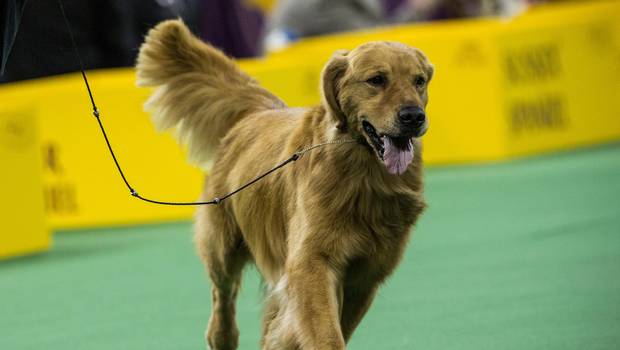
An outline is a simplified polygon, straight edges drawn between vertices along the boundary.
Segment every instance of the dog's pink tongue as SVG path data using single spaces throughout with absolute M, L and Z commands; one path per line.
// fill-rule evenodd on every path
M 406 171 L 408 167 L 411 163 L 414 157 L 413 146 L 410 139 L 406 149 L 401 149 L 396 146 L 393 142 L 390 137 L 383 136 L 384 152 L 384 163 L 389 173 L 401 175 Z

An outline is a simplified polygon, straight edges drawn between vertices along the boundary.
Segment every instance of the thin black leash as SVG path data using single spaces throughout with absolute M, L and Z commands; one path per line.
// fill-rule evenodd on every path
M 316 148 L 332 144 L 341 144 L 355 142 L 355 140 L 339 140 L 327 142 L 311 146 L 295 153 L 285 160 L 274 167 L 233 191 L 221 197 L 216 197 L 209 201 L 185 202 L 171 202 L 154 200 L 141 196 L 129 183 L 115 155 L 100 117 L 100 113 L 97 107 L 86 75 L 81 57 L 74 38 L 70 23 L 66 14 L 62 0 L 58 0 L 59 6 L 79 65 L 82 77 L 89 95 L 93 111 L 93 115 L 96 119 L 112 158 L 121 177 L 132 196 L 149 203 L 165 205 L 187 206 L 194 205 L 218 205 L 226 199 L 232 196 L 257 182 L 272 173 L 290 163 L 298 160 L 307 152 Z

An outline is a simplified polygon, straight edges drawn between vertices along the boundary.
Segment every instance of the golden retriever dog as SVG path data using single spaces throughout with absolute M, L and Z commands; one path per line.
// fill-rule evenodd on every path
M 136 68 L 138 86 L 156 87 L 146 106 L 158 130 L 176 128 L 180 142 L 187 145 L 190 158 L 198 164 L 213 163 L 202 192 L 205 200 L 231 192 L 306 147 L 327 142 L 333 143 L 312 150 L 299 159 L 219 204 L 199 207 L 196 215 L 195 242 L 212 283 L 212 310 L 205 339 L 212 350 L 237 349 L 239 334 L 235 319 L 235 305 L 244 266 L 253 261 L 264 278 L 267 290 L 261 344 L 262 349 L 343 349 L 370 306 L 379 286 L 394 270 L 402 256 L 414 224 L 424 209 L 421 146 L 419 139 L 427 130 L 427 86 L 433 75 L 433 67 L 419 50 L 394 42 L 369 42 L 350 51 L 336 52 L 323 69 L 321 80 L 322 104 L 308 108 L 290 108 L 238 68 L 235 62 L 218 50 L 194 37 L 180 20 L 161 22 L 149 32 L 140 50 Z

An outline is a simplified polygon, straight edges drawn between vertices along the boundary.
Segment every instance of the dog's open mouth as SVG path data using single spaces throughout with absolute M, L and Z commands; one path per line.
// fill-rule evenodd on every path
M 388 135 L 382 135 L 378 134 L 375 128 L 367 121 L 363 121 L 362 126 L 372 147 L 380 158 L 381 158 L 389 173 L 401 175 L 405 172 L 413 160 L 414 155 L 414 151 L 411 137 L 403 136 L 396 137 Z

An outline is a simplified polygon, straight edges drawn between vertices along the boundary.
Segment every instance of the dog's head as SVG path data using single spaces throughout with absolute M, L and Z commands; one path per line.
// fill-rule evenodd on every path
M 421 51 L 397 42 L 371 42 L 360 46 L 349 52 L 337 52 L 326 65 L 322 74 L 323 103 L 339 129 L 363 140 L 371 146 L 379 160 L 384 163 L 391 174 L 403 174 L 414 157 L 412 139 L 420 137 L 428 130 L 428 121 L 425 111 L 428 99 L 427 88 L 433 74 L 433 66 Z

